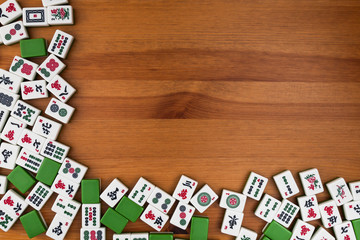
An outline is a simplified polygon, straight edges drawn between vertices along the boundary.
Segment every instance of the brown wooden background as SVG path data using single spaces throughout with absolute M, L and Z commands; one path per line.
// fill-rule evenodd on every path
M 249 172 L 254 171 L 271 179 L 265 192 L 280 198 L 271 176 L 290 168 L 299 184 L 298 171 L 317 166 L 324 182 L 342 175 L 348 181 L 360 180 L 360 126 L 360 2 L 356 0 L 307 0 L 303 1 L 289 0 L 266 1 L 242 0 L 141 1 L 135 0 L 71 0 L 76 12 L 76 26 L 59 26 L 77 38 L 65 62 L 69 66 L 61 75 L 79 91 L 68 103 L 77 109 L 71 122 L 63 128 L 59 141 L 72 147 L 68 156 L 90 167 L 86 178 L 101 178 L 103 190 L 116 176 L 131 189 L 141 175 L 171 194 L 181 174 L 185 174 L 199 181 L 201 187 L 206 182 L 220 195 L 223 188 L 241 192 Z M 216 203 L 203 214 L 210 217 L 209 239 L 234 239 L 219 232 L 224 212 Z M 260 232 L 265 223 L 253 215 L 258 202 L 248 199 L 243 226 Z M 14 55 L 20 54 L 19 44 L 11 46 L 0 46 L 0 68 L 8 69 Z M 57 27 L 28 28 L 31 38 L 43 37 L 50 41 Z M 0 239 L 27 239 L 26 233 L 18 221 L 9 233 L 0 233 Z M 78 214 L 67 237 L 78 240 L 81 224 L 81 214 Z M 150 227 L 139 221 L 127 225 L 126 231 L 151 231 Z M 50 209 L 55 197 L 55 193 L 42 212 L 49 225 L 54 214 Z M 41 6 L 41 0 L 18 0 L 23 7 Z M 29 102 L 44 110 L 49 100 Z M 329 198 L 327 191 L 319 195 L 319 201 Z M 169 223 L 164 230 L 177 231 Z M 112 232 L 108 230 L 108 239 L 112 239 Z M 9 173 L 1 168 L 0 175 Z M 35 239 L 46 239 L 44 234 Z M 44 58 L 33 60 L 40 63 Z M 103 212 L 108 208 L 103 204 Z M 80 200 L 80 193 L 75 199 Z

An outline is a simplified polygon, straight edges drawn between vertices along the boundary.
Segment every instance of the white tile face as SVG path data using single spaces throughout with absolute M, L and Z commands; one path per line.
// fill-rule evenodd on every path
M 65 103 L 66 102 L 67 102 L 76 91 L 71 85 L 60 76 L 58 75 L 57 75 L 48 83 L 47 88 L 47 89 L 61 101 Z
M 251 172 L 243 191 L 243 193 L 244 195 L 256 200 L 259 201 L 263 193 L 268 182 L 268 179 L 256 173 L 252 172 Z
M 230 210 L 227 209 L 225 212 L 221 229 L 221 232 L 225 234 L 233 236 L 237 236 L 239 235 L 241 226 L 243 219 L 244 214 Z
M 273 197 L 267 194 L 265 194 L 263 198 L 260 202 L 255 212 L 255 215 L 260 218 L 269 223 L 270 222 L 273 220 L 281 205 L 281 202 Z
M 62 165 L 59 170 L 58 174 L 59 174 L 71 180 L 76 183 L 80 183 L 86 173 L 88 169 L 89 168 L 69 158 L 66 158 L 62 164 Z
M 328 232 L 323 228 L 321 227 L 319 227 L 313 235 L 311 239 L 312 240 L 335 240 L 335 238 Z
M 257 238 L 257 233 L 244 227 L 241 227 L 240 232 L 237 238 L 235 239 L 238 240 L 256 240 Z
M 101 205 L 100 203 L 98 204 L 83 204 L 82 207 L 82 228 L 96 228 L 100 227 L 101 211 Z
M 340 224 L 342 223 L 342 219 L 336 204 L 334 200 L 328 200 L 330 201 L 323 202 L 319 204 L 319 206 L 322 222 L 324 227 L 326 228 L 330 228 L 338 224 Z
M 220 203 L 220 207 L 234 211 L 241 212 L 243 212 L 245 206 L 246 200 L 246 196 L 242 194 L 231 191 L 224 189 L 223 189 L 221 198 Z
M 19 138 L 17 144 L 22 147 L 30 151 L 35 153 L 39 153 L 44 144 L 46 140 L 45 138 L 38 135 L 27 129 L 24 129 Z
M 292 235 L 290 239 L 291 240 L 300 240 L 298 239 L 305 240 L 310 240 L 315 230 L 315 228 L 314 226 L 299 219 L 296 222 L 294 227 L 292 231 Z
M 8 142 L 12 144 L 16 144 L 23 130 L 27 125 L 24 123 L 10 116 L 1 134 L 1 139 Z
M 147 233 L 132 233 L 131 236 L 130 240 L 149 240 L 149 234 Z
M 113 208 L 120 200 L 128 190 L 128 189 L 122 182 L 115 178 L 101 194 L 100 197 L 106 204 Z
M 38 116 L 36 120 L 33 128 L 32 131 L 37 134 L 51 140 L 56 140 L 61 130 L 62 124 L 56 122 L 44 117 L 40 116 Z
M 41 110 L 38 109 L 20 100 L 18 100 L 15 105 L 11 113 L 11 116 L 21 121 L 22 121 L 30 126 L 33 126 L 37 117 L 40 115 Z
M 0 146 L 0 168 L 13 169 L 14 169 L 16 161 L 17 158 L 21 147 L 4 142 L 2 142 Z
M 50 44 L 48 50 L 48 52 L 53 54 L 61 58 L 66 58 L 67 55 L 70 49 L 74 39 L 75 38 L 71 35 L 57 29 Z
M 297 198 L 300 209 L 302 220 L 306 222 L 319 219 L 321 218 L 320 212 L 316 195 L 312 195 L 314 196 L 305 196 L 299 197 Z
M 0 89 L 0 107 L 7 110 L 11 111 L 13 109 L 16 102 L 19 98 L 20 96 L 17 94 L 12 93 L 2 89 Z
M 7 177 L 5 176 L 0 175 L 0 192 L 1 196 L 3 193 L 4 195 L 7 189 Z
M 23 148 L 20 152 L 16 161 L 16 164 L 32 172 L 37 173 L 44 159 L 44 157 L 40 156 L 40 155 Z
M 45 111 L 46 114 L 56 119 L 61 122 L 66 123 L 68 123 L 69 122 L 71 117 L 75 110 L 74 108 L 66 104 L 61 102 L 61 101 L 54 98 L 52 98 L 49 103 Z
M 40 154 L 57 162 L 62 163 L 66 157 L 70 149 L 69 147 L 65 145 L 55 141 L 48 139 L 45 142 Z
M 2 40 L 5 45 L 11 45 L 15 43 L 19 42 L 24 39 L 29 38 L 27 31 L 22 21 L 17 21 L 19 22 L 11 23 L 11 24 L 0 27 L 0 36 Z
M 166 214 L 168 214 L 168 213 L 175 202 L 176 200 L 170 195 L 161 189 L 157 187 L 156 186 L 154 190 L 148 199 L 147 202 L 155 207 L 159 210 Z
M 0 204 L 2 204 L 5 208 L 9 210 L 10 214 L 19 217 L 23 213 L 28 206 L 28 205 L 25 201 L 25 200 L 21 195 L 14 191 L 15 190 L 9 189 L 11 190 L 8 190 L 1 200 Z
M 6 208 L 5 208 L 3 204 L 0 204 L 0 211 L 1 215 L 0 218 L 0 229 L 6 232 L 11 228 L 18 218 L 18 216 L 14 215 L 11 211 Z
M 85 229 L 83 228 L 79 231 L 81 232 L 80 237 L 81 240 L 91 240 L 89 239 L 96 240 L 105 240 L 106 238 L 106 229 L 103 227 L 99 228 L 95 228 Z
M 358 201 L 354 201 L 344 204 L 343 207 L 345 218 L 350 221 L 351 220 L 360 219 L 360 200 Z
M 343 223 L 335 226 L 334 227 L 333 229 L 337 240 L 355 240 L 357 239 L 352 225 L 350 221 L 344 221 Z
M 34 80 L 36 75 L 36 71 L 39 65 L 26 59 L 22 58 L 18 56 L 15 56 L 12 63 L 9 71 L 15 74 L 28 80 Z
M 30 206 L 39 211 L 42 209 L 42 208 L 46 203 L 52 194 L 53 193 L 48 186 L 40 182 L 37 182 L 37 183 L 25 200 Z
M 343 178 L 338 178 L 334 180 L 326 184 L 326 185 L 331 196 L 334 201 L 336 202 L 337 206 L 340 206 L 344 204 L 353 200 L 352 195 L 347 185 L 347 184 Z
M 51 210 L 57 214 L 62 216 L 71 220 L 73 220 L 77 214 L 81 206 L 82 205 L 78 202 L 74 200 L 71 200 L 67 198 L 60 195 L 58 195 L 55 201 L 52 206 Z
M 46 236 L 56 240 L 60 240 L 64 239 L 72 223 L 70 220 L 65 218 L 58 214 L 56 214 L 53 219 L 46 233 Z
M 73 25 L 74 23 L 74 19 L 73 10 L 72 6 L 68 5 L 63 5 L 59 6 L 51 6 L 47 8 L 48 19 L 48 23 L 51 25 Z
M 168 220 L 169 218 L 169 216 L 163 213 L 157 209 L 153 206 L 149 204 L 141 216 L 140 219 L 147 224 L 157 231 L 161 231 L 164 226 Z
M 47 12 L 45 7 L 35 7 L 31 8 L 23 8 L 23 20 L 24 26 L 29 27 L 43 27 L 48 26 L 47 16 Z
M 63 4 L 67 4 L 68 2 L 68 0 L 42 0 L 43 6 L 45 7 L 50 6 Z
M 299 207 L 295 204 L 291 202 L 286 199 L 283 199 L 282 203 L 274 219 L 276 221 L 285 227 L 288 228 L 291 224 L 299 211 Z
M 353 198 L 354 201 L 359 200 L 360 200 L 360 181 L 356 181 L 358 182 L 353 182 L 349 183 L 349 185 Z
M 181 229 L 185 230 L 189 224 L 193 215 L 195 211 L 195 208 L 183 202 L 179 202 L 170 220 L 170 223 L 175 226 Z
M 21 17 L 22 13 L 22 9 L 18 3 L 14 0 L 9 0 L 0 5 L 1 13 L 2 13 L 0 16 L 0 22 L 3 26 L 6 25 L 20 17 Z
M 61 73 L 62 71 L 66 66 L 61 60 L 54 55 L 52 54 L 50 54 L 44 62 L 38 67 L 37 72 L 40 76 L 48 82 L 52 80 L 55 76 Z
M 23 78 L 7 71 L 2 69 L 0 69 L 0 87 L 10 92 L 14 93 L 18 93 L 21 84 L 23 80 Z
M 136 184 L 130 193 L 128 197 L 133 201 L 138 204 L 138 205 L 143 206 L 155 188 L 155 186 L 144 178 L 142 177 L 141 177 Z
M 299 173 L 299 174 L 302 184 L 306 196 L 308 196 L 315 195 L 324 191 L 324 188 L 321 180 L 320 175 L 317 169 L 315 168 L 314 168 Z
M 129 233 L 124 233 L 120 234 L 113 234 L 113 240 L 131 240 L 131 234 Z
M 282 197 L 282 198 L 286 199 L 287 198 L 296 195 L 298 192 L 299 194 L 299 189 L 296 183 L 292 174 L 289 170 L 288 170 L 274 176 L 273 178 Z
M 44 80 L 37 80 L 33 81 L 29 81 L 23 82 L 21 84 L 21 96 L 23 100 L 29 100 L 34 99 L 47 98 L 48 96 L 48 92 L 46 88 L 46 81 Z
M 174 191 L 172 196 L 176 199 L 185 203 L 189 203 L 189 202 L 195 191 L 198 184 L 198 182 L 184 175 L 182 175 Z
M 218 199 L 218 195 L 207 185 L 204 185 L 193 197 L 190 202 L 200 213 L 202 213 L 209 207 Z
M 70 199 L 73 199 L 77 192 L 79 188 L 79 184 L 75 183 L 68 179 L 60 175 L 57 175 L 51 187 L 51 190 L 61 195 Z
M 3 127 L 4 127 L 10 113 L 10 111 L 5 109 L 1 109 L 0 107 L 0 131 L 2 131 Z

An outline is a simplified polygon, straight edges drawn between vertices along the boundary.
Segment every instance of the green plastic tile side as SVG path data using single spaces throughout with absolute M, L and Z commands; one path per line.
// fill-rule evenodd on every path
M 25 193 L 27 191 L 35 184 L 36 180 L 25 170 L 22 167 L 18 166 L 7 176 L 7 178 L 21 193 Z
M 20 43 L 21 57 L 25 58 L 34 57 L 46 56 L 47 54 L 46 47 L 46 43 L 45 39 L 41 38 L 37 38 L 39 39 L 33 39 L 21 40 Z
M 35 210 L 32 211 L 20 217 L 20 220 L 29 238 L 32 238 L 46 232 L 47 229 L 45 224 L 42 219 L 42 218 L 39 213 Z
M 132 222 L 136 222 L 136 221 L 144 210 L 143 207 L 140 206 L 128 198 L 129 197 L 124 196 L 120 201 L 118 205 L 116 206 L 115 210 L 123 216 Z
M 266 236 L 264 236 L 259 239 L 260 240 L 272 240 Z
M 150 233 L 149 236 L 149 240 L 173 240 L 173 234 L 169 233 Z
M 82 203 L 85 204 L 100 203 L 100 197 L 99 199 L 100 193 L 100 180 L 98 179 L 85 179 L 81 181 L 81 191 Z
M 41 182 L 49 186 L 51 186 L 56 177 L 61 166 L 61 164 L 52 160 L 48 158 L 44 158 L 43 162 L 40 167 L 36 176 L 36 179 Z
M 128 220 L 117 212 L 111 208 L 108 208 L 108 209 L 103 216 L 100 221 L 101 223 L 112 230 L 116 233 L 118 234 L 122 233 L 123 229 L 124 229 L 128 222 Z
M 209 220 L 207 217 L 200 217 L 194 216 L 196 217 L 192 217 L 191 224 L 190 236 L 190 240 L 207 240 L 208 236 Z
M 289 240 L 291 237 L 292 233 L 287 229 L 277 222 L 273 220 L 266 228 L 263 233 L 264 233 L 264 235 L 271 239 L 282 240 Z
M 355 220 L 351 221 L 353 226 L 356 237 L 357 240 L 360 240 L 360 219 Z

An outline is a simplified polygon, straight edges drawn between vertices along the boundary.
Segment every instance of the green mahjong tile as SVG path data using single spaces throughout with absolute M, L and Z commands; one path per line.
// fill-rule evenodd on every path
M 173 234 L 171 233 L 150 233 L 149 236 L 149 240 L 173 240 Z
M 39 212 L 35 210 L 32 211 L 20 217 L 20 220 L 29 238 L 32 238 L 36 236 L 45 232 L 46 232 L 47 229 L 44 220 Z
M 272 222 L 268 224 L 263 232 L 265 236 L 269 237 L 270 239 L 283 240 L 289 240 L 291 237 L 292 233 L 287 229 L 277 222 L 273 220 Z
M 48 158 L 44 158 L 44 159 L 37 173 L 36 178 L 39 181 L 49 186 L 51 186 L 56 177 L 61 166 L 61 164 L 52 160 Z
M 259 240 L 271 240 L 271 239 L 264 235 L 262 235 Z
M 7 176 L 7 178 L 20 192 L 24 193 L 27 191 L 35 184 L 36 180 L 25 170 L 22 167 L 18 166 Z
M 115 232 L 115 233 L 120 234 L 128 223 L 128 220 L 117 212 L 111 208 L 108 208 L 108 209 L 103 216 L 100 221 L 101 223 Z
M 355 220 L 351 221 L 353 226 L 353 227 L 356 237 L 357 240 L 360 240 L 360 219 Z
M 209 223 L 209 219 L 206 217 L 193 216 L 191 220 L 191 221 L 190 240 L 207 240 L 208 234 Z
M 100 198 L 99 200 L 100 192 L 100 180 L 98 179 L 85 179 L 81 181 L 81 189 L 82 203 L 85 204 L 100 203 Z
M 115 210 L 123 216 L 132 222 L 136 222 L 136 221 L 139 217 L 143 211 L 143 207 L 140 206 L 128 198 L 129 197 L 124 196 L 120 201 L 118 205 L 116 206 Z
M 26 58 L 35 57 L 46 56 L 47 54 L 46 47 L 46 43 L 45 39 L 41 38 L 37 38 L 39 39 L 33 39 L 21 40 L 20 43 L 21 57 Z

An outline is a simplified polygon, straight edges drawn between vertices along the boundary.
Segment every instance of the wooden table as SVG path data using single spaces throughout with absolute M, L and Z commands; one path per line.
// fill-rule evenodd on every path
M 75 36 L 76 40 L 65 63 L 69 66 L 62 74 L 78 91 L 68 103 L 77 109 L 71 122 L 63 128 L 59 141 L 71 146 L 70 157 L 88 166 L 87 178 L 101 178 L 103 190 L 116 176 L 131 189 L 141 175 L 171 194 L 181 174 L 185 174 L 199 181 L 200 186 L 207 183 L 220 195 L 223 188 L 241 192 L 251 170 L 270 178 L 266 192 L 280 198 L 271 176 L 286 169 L 291 169 L 300 187 L 298 172 L 313 167 L 318 168 L 324 183 L 340 175 L 348 181 L 359 180 L 360 128 L 360 2 L 347 0 L 337 1 L 325 0 L 299 1 L 289 0 L 267 1 L 219 1 L 197 0 L 186 1 L 86 0 L 79 1 L 71 0 L 76 13 L 76 25 L 57 27 Z M 209 239 L 234 239 L 219 232 L 224 212 L 216 202 L 203 215 L 210 217 Z M 243 225 L 260 233 L 265 223 L 253 214 L 258 202 L 247 200 Z M 12 46 L 0 46 L 0 67 L 8 69 L 14 55 L 20 54 L 19 43 Z M 0 233 L 0 239 L 27 239 L 26 233 L 18 221 L 8 233 Z M 51 39 L 56 27 L 29 28 L 30 37 Z M 81 214 L 78 214 L 66 239 L 78 239 L 81 226 Z M 153 230 L 139 220 L 126 226 L 126 232 Z M 55 197 L 55 193 L 41 212 L 49 225 L 54 214 L 50 209 Z M 41 6 L 41 0 L 18 0 L 23 7 Z M 29 102 L 44 111 L 49 100 Z M 327 191 L 318 195 L 320 202 L 330 197 Z M 168 224 L 164 230 L 184 233 Z M 108 230 L 108 239 L 112 239 L 112 231 Z M 35 239 L 47 239 L 44 234 Z M 1 168 L 0 174 L 9 174 Z M 79 192 L 75 198 L 81 201 Z M 103 212 L 108 208 L 102 204 Z M 43 62 L 43 58 L 34 61 Z

